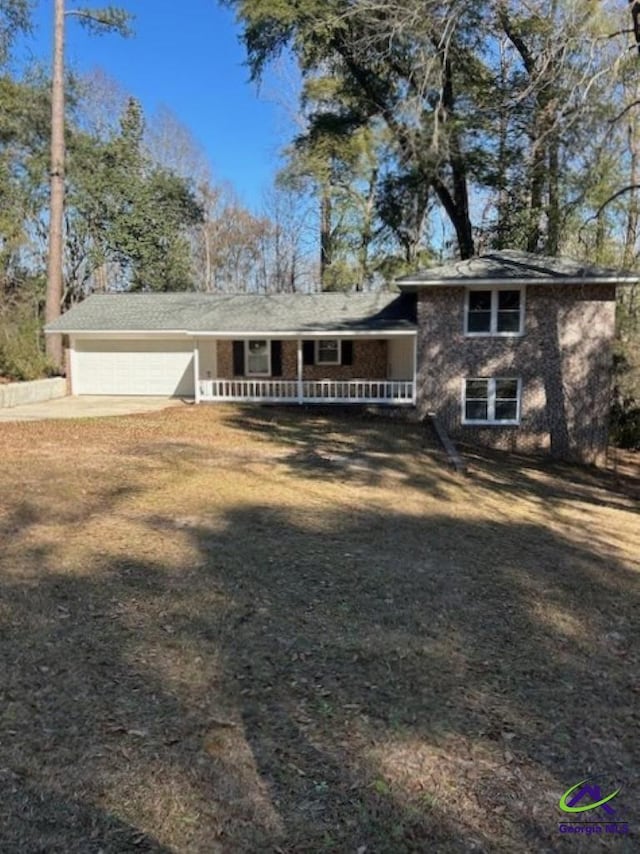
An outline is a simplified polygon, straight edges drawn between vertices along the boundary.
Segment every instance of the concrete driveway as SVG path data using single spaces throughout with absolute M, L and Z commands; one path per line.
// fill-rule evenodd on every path
M 117 396 L 91 396 L 73 397 L 69 396 L 48 401 L 0 409 L 0 422 L 35 421 L 53 419 L 85 418 L 124 415 L 157 411 L 170 407 L 189 405 L 189 401 L 185 402 L 180 399 L 155 397 Z

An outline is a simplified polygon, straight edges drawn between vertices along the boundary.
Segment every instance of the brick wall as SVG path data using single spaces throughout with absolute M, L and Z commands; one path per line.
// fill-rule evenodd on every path
M 311 380 L 320 379 L 348 379 L 352 378 L 383 379 L 387 377 L 387 340 L 358 339 L 353 341 L 353 365 L 304 365 L 302 378 Z M 217 343 L 218 379 L 233 379 L 233 341 L 220 339 Z M 282 343 L 282 370 L 284 379 L 297 379 L 297 341 L 285 339 Z
M 611 285 L 531 285 L 526 291 L 525 334 L 518 338 L 467 338 L 463 332 L 465 291 L 463 287 L 429 288 L 420 293 L 418 299 L 418 403 L 420 412 L 436 411 L 450 433 L 462 439 L 505 449 L 522 450 L 548 450 L 556 457 L 600 461 L 606 451 L 611 370 L 611 350 L 615 321 L 615 287 Z M 519 426 L 467 426 L 462 424 L 462 379 L 473 377 L 520 377 L 522 381 L 521 422 Z
M 233 372 L 233 342 L 230 340 L 217 340 L 217 378 L 222 379 L 232 379 L 234 375 Z

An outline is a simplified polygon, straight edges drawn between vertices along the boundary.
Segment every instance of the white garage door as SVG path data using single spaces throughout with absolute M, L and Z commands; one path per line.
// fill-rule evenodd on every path
M 194 396 L 193 347 L 190 341 L 185 342 L 174 340 L 85 340 L 75 340 L 74 376 L 73 385 L 75 394 L 96 395 L 125 395 Z

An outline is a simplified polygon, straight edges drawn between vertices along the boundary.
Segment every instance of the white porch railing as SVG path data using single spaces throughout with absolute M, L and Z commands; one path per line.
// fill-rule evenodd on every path
M 405 403 L 410 404 L 414 402 L 414 383 L 410 381 L 372 380 L 350 380 L 346 381 L 319 380 L 315 381 L 303 381 L 303 399 L 308 402 L 345 403 Z
M 204 402 L 219 401 L 260 402 L 338 403 L 342 404 L 357 403 L 412 405 L 415 401 L 415 389 L 413 381 L 380 380 L 304 380 L 300 383 L 295 380 L 256 380 L 250 379 L 219 380 L 199 380 L 199 399 Z
M 268 402 L 276 401 L 287 402 L 296 402 L 298 398 L 298 383 L 294 380 L 254 380 L 250 379 L 234 380 L 200 380 L 200 400 L 205 401 L 227 401 Z

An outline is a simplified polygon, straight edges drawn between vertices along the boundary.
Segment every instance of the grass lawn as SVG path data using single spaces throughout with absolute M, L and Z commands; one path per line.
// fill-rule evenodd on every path
M 633 458 L 624 471 L 603 473 L 494 454 L 472 454 L 466 479 L 450 470 L 423 428 L 390 420 L 290 410 L 187 406 L 154 414 L 98 420 L 0 424 L 0 848 L 1 854 L 159 852 L 498 852 L 637 850 L 640 828 L 639 507 L 633 496 Z M 558 799 L 568 787 L 597 772 L 626 785 L 614 803 L 630 820 L 633 838 L 568 838 L 558 833 Z

